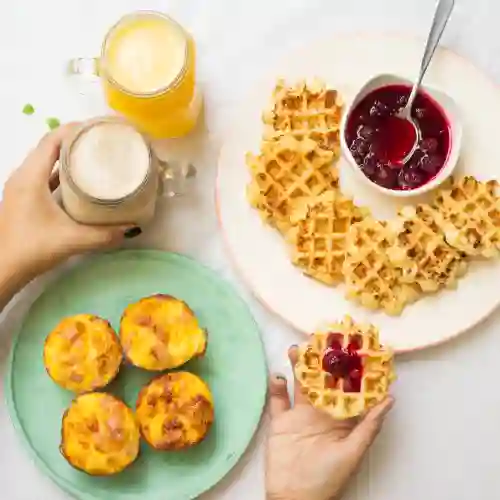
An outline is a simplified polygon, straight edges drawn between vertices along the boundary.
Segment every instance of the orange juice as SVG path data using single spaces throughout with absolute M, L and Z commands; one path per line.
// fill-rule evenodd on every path
M 142 12 L 125 16 L 110 31 L 104 43 L 100 63 L 100 70 L 108 103 L 115 110 L 125 116 L 143 131 L 156 138 L 178 137 L 186 134 L 192 130 L 196 123 L 202 106 L 202 99 L 196 87 L 195 72 L 195 61 L 196 53 L 194 40 L 181 26 L 167 16 L 153 12 Z

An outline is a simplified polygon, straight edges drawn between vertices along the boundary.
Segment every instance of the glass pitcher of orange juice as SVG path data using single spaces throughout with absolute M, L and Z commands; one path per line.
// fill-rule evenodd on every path
M 102 45 L 101 56 L 91 60 L 82 58 L 70 61 L 69 70 L 71 74 L 83 74 L 91 72 L 100 77 L 104 88 L 106 99 L 110 107 L 127 118 L 144 132 L 155 138 L 172 138 L 187 135 L 194 127 L 202 109 L 202 97 L 196 84 L 196 49 L 193 37 L 170 17 L 162 13 L 150 11 L 141 11 L 124 16 L 109 31 Z

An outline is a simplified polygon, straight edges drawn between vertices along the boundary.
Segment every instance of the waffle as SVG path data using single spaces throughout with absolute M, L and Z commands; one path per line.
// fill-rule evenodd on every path
M 294 205 L 299 199 L 313 197 L 338 186 L 338 170 L 332 165 L 333 159 L 333 153 L 322 149 L 311 139 L 298 140 L 292 136 L 286 135 L 275 141 L 262 143 L 260 156 L 247 155 L 247 163 L 250 169 L 252 177 L 247 194 L 251 205 L 258 209 L 263 219 L 276 227 L 282 232 L 286 232 L 290 227 L 290 216 Z
M 448 245 L 435 221 L 435 211 L 428 205 L 419 205 L 415 207 L 411 206 L 402 207 L 399 216 L 392 227 L 397 234 L 393 248 L 388 249 L 389 257 L 393 265 L 402 271 L 401 282 L 417 284 L 421 292 L 434 292 L 444 287 L 452 288 L 456 286 L 458 278 L 465 274 L 467 267 L 463 254 Z
M 386 222 L 376 220 L 372 218 L 367 218 L 351 226 L 346 241 L 346 255 L 343 267 L 343 272 L 347 289 L 346 298 L 357 302 L 368 309 L 383 309 L 388 315 L 399 315 L 407 304 L 415 301 L 419 295 L 419 289 L 413 284 L 409 284 L 402 281 L 402 271 L 394 266 L 389 258 L 387 250 L 395 244 L 396 234 Z
M 292 263 L 303 269 L 304 273 L 328 285 L 337 284 L 343 280 L 342 268 L 345 258 L 345 241 L 347 232 L 352 224 L 361 220 L 367 215 L 367 210 L 355 206 L 352 200 L 343 196 L 339 191 L 328 191 L 317 197 L 306 201 L 292 214 L 292 222 L 294 226 L 288 235 L 288 239 L 292 245 Z
M 452 179 L 451 184 L 447 189 L 440 190 L 436 197 L 434 202 L 437 209 L 437 221 L 445 235 L 447 243 L 469 256 L 495 257 L 499 254 L 500 244 L 500 200 L 497 194 L 498 182 L 494 180 L 486 182 L 480 182 L 471 176 L 466 176 L 456 180 Z
M 263 114 L 263 120 L 265 124 L 264 139 L 273 140 L 285 134 L 292 135 L 298 139 L 310 138 L 316 141 L 320 146 L 333 152 L 336 158 L 340 157 L 340 125 L 343 103 L 341 96 L 336 90 L 328 89 L 322 81 L 316 80 L 309 85 L 305 82 L 301 82 L 294 86 L 287 86 L 283 80 L 279 80 L 273 94 L 273 102 L 271 110 Z
M 316 407 L 326 412 L 336 419 L 342 420 L 359 416 L 371 407 L 384 400 L 395 377 L 393 369 L 393 350 L 382 347 L 379 342 L 379 331 L 372 325 L 356 325 L 350 317 L 345 317 L 342 322 L 329 326 L 328 330 L 317 332 L 311 335 L 309 342 L 300 347 L 298 361 L 295 367 L 295 374 L 310 402 Z

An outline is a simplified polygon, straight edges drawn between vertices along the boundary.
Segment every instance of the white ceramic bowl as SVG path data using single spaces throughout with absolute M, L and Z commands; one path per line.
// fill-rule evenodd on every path
M 345 129 L 352 111 L 364 97 L 376 89 L 390 85 L 401 84 L 413 86 L 413 82 L 405 78 L 391 74 L 381 74 L 370 79 L 367 83 L 363 85 L 350 104 L 344 114 L 341 124 L 341 145 L 342 151 L 350 166 L 363 181 L 379 191 L 391 196 L 400 198 L 420 195 L 436 188 L 451 175 L 457 164 L 461 150 L 463 130 L 458 108 L 454 100 L 443 91 L 429 86 L 422 85 L 423 91 L 429 94 L 442 108 L 450 125 L 451 143 L 451 149 L 445 164 L 438 174 L 426 184 L 413 190 L 394 190 L 383 187 L 370 180 L 363 172 L 352 156 L 345 138 Z

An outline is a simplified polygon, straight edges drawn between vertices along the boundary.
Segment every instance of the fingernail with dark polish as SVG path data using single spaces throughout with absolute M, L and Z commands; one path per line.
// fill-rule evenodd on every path
M 133 238 L 138 236 L 142 233 L 142 229 L 139 227 L 137 226 L 127 230 L 124 235 L 126 239 L 127 238 Z

